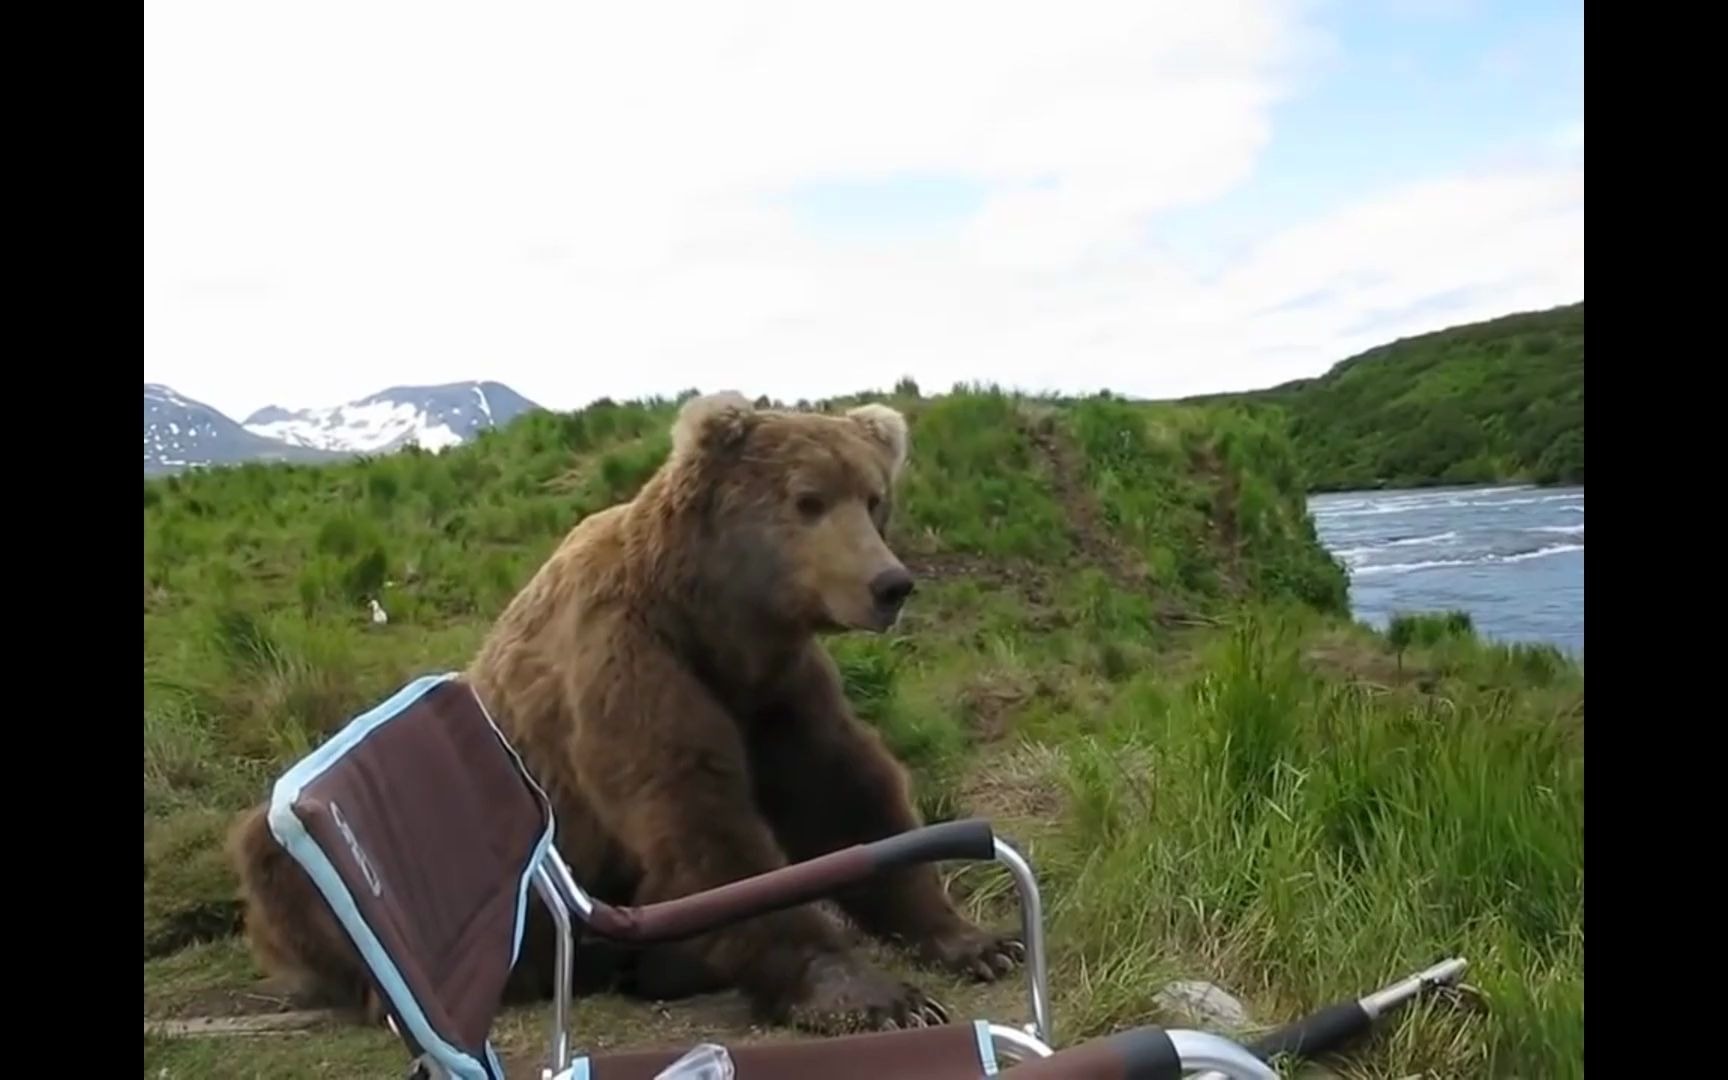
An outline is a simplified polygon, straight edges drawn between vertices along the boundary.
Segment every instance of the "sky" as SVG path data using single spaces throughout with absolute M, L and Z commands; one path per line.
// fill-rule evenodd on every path
M 929 393 L 974 380 L 1034 391 L 1111 391 L 1154 398 L 1259 387 L 1313 375 L 1371 345 L 1453 324 L 1583 299 L 1582 0 L 924 0 L 835 5 L 796 0 L 607 4 L 353 0 L 258 6 L 217 0 L 147 0 L 145 15 L 145 377 L 241 418 L 264 405 L 331 406 L 395 385 L 495 379 L 551 409 L 700 387 L 797 400 L 885 387 L 909 374 Z

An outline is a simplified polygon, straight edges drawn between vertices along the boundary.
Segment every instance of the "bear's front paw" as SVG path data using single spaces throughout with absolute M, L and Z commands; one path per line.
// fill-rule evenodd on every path
M 784 1011 L 787 1020 L 795 1027 L 818 1034 L 834 1035 L 894 1028 L 920 1027 L 948 1022 L 947 1009 L 914 986 L 847 956 L 823 956 L 811 961 L 802 993 Z
M 997 934 L 966 924 L 933 935 L 921 943 L 919 953 L 922 960 L 934 966 L 981 981 L 991 982 L 1010 972 L 1026 955 L 1024 945 L 1018 938 Z

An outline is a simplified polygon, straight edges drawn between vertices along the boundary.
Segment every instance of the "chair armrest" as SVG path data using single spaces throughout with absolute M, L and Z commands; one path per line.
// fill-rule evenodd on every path
M 1278 1080 L 1278 1075 L 1248 1050 L 1224 1037 L 1204 1032 L 1145 1026 L 1079 1043 L 1047 1057 L 1025 1061 L 1008 1072 L 1019 1080 L 1179 1080 L 1201 1069 L 1212 1070 L 1205 1075 L 1236 1080 Z
M 613 906 L 595 900 L 585 920 L 594 932 L 617 941 L 640 943 L 669 941 L 700 934 L 765 913 L 828 897 L 837 891 L 901 866 L 951 860 L 984 861 L 995 858 L 995 836 L 988 821 L 968 819 L 918 828 L 868 843 L 855 845 L 676 899 L 639 906 Z

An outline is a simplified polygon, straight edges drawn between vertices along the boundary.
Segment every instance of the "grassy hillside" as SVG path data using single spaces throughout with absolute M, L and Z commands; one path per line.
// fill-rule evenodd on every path
M 1064 1041 L 1158 1018 L 1151 992 L 1171 977 L 1206 977 L 1232 988 L 1268 1024 L 1461 951 L 1492 1006 L 1486 1014 L 1446 1003 L 1412 1012 L 1337 1070 L 1350 1077 L 1582 1076 L 1582 674 L 1549 649 L 1488 646 L 1455 619 L 1409 624 L 1393 645 L 1345 618 L 1345 575 L 1318 545 L 1303 506 L 1303 478 L 1277 414 L 1093 399 L 1059 406 L 974 389 L 934 399 L 896 395 L 913 420 L 914 452 L 894 541 L 922 582 L 905 622 L 892 635 L 835 640 L 854 702 L 912 767 L 928 815 L 985 814 L 1028 849 L 1046 887 L 1057 1017 Z M 284 764 L 418 673 L 462 665 L 499 609 L 580 516 L 630 495 L 664 456 L 670 401 L 529 416 L 462 449 L 321 467 L 251 466 L 145 483 L 145 975 L 147 1019 L 278 1009 L 234 938 L 237 915 L 218 845 L 231 813 L 261 796 Z M 149 1075 L 372 1076 L 400 1061 L 386 1032 L 334 1029 L 269 1039 L 146 1038 Z M 755 1038 L 712 1002 L 655 1010 L 603 997 L 581 1004 L 579 1042 L 676 1041 L 718 1031 Z M 1018 985 L 974 989 L 921 973 L 920 980 L 961 1012 L 1022 1019 Z M 1008 920 L 1006 884 L 988 868 L 961 871 L 955 885 L 985 919 Z M 509 1015 L 499 1036 L 509 1059 L 525 1063 L 542 1045 L 533 1010 Z M 369 626 L 363 598 L 378 595 L 392 617 L 387 628 Z
M 1291 432 L 1314 490 L 1325 491 L 1498 482 L 1583 483 L 1584 474 L 1584 311 L 1582 303 L 1547 311 L 1519 314 L 1393 342 L 1341 362 L 1323 376 L 1248 394 L 1194 400 L 1277 407 L 1288 412 Z

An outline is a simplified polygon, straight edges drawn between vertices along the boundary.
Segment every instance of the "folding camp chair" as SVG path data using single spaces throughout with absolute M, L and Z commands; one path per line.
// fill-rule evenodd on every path
M 555 983 L 550 1046 L 540 1080 L 651 1080 L 689 1048 L 573 1056 L 568 1029 L 575 921 L 592 934 L 628 945 L 673 940 L 818 898 L 892 867 L 946 860 L 998 860 L 1012 874 L 1021 902 L 1032 1023 L 1022 1028 L 981 1020 L 818 1040 L 728 1047 L 739 1080 L 816 1077 L 826 1080 L 955 1080 L 996 1074 L 1005 1063 L 1023 1080 L 1163 1080 L 1207 1068 L 1232 1079 L 1277 1080 L 1261 1060 L 1234 1042 L 1202 1032 L 1143 1028 L 1053 1051 L 1039 893 L 1027 861 L 980 820 L 944 823 L 845 849 L 676 900 L 634 907 L 611 906 L 585 893 L 555 849 L 552 805 L 471 689 L 454 674 L 421 677 L 348 725 L 284 774 L 274 787 L 268 818 L 274 837 L 309 874 L 370 970 L 391 1025 L 412 1056 L 410 1075 L 431 1080 L 504 1080 L 490 1036 L 508 977 L 519 956 L 531 889 L 546 904 L 556 930 Z

